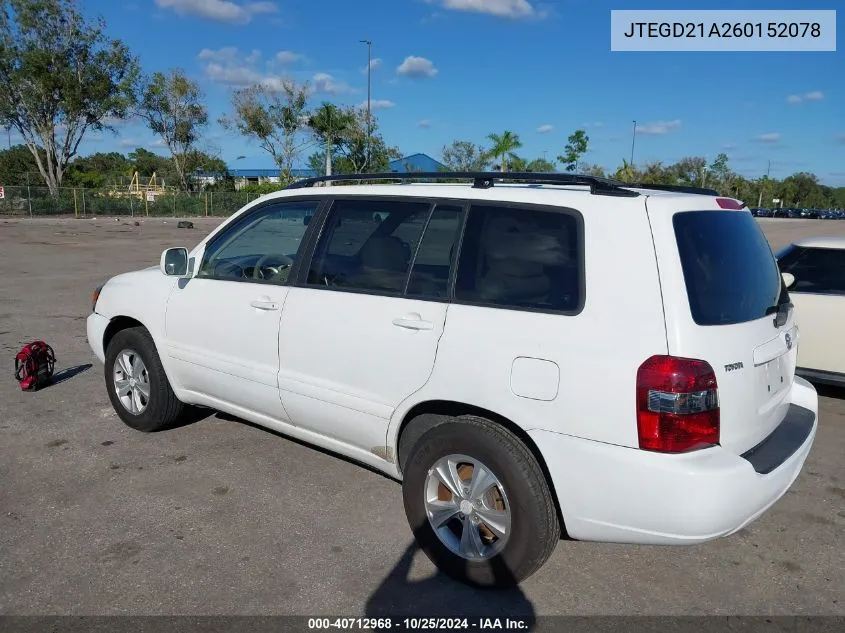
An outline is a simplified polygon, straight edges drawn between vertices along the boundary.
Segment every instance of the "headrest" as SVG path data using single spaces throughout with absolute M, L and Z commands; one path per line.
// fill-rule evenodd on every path
M 561 265 L 569 262 L 571 256 L 568 246 L 567 233 L 561 229 L 552 233 L 527 221 L 511 216 L 501 216 L 493 219 L 487 226 L 482 237 L 482 246 L 491 266 L 495 260 L 515 260 L 541 265 Z
M 408 252 L 404 244 L 396 236 L 372 236 L 364 245 L 361 250 L 361 263 L 363 267 L 400 272 L 406 269 L 408 262 Z

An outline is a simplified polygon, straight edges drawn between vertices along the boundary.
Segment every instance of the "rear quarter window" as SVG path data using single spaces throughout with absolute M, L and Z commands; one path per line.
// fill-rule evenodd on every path
M 715 211 L 679 212 L 672 218 L 692 317 L 698 325 L 724 325 L 742 323 L 763 318 L 782 298 L 783 285 L 777 263 L 767 240 L 753 216 L 745 212 Z

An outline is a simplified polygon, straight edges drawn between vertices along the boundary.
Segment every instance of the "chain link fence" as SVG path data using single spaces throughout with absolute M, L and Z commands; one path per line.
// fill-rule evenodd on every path
M 164 193 L 149 197 L 145 194 L 135 195 L 108 190 L 77 188 L 62 188 L 58 195 L 52 196 L 46 187 L 6 186 L 0 199 L 0 216 L 31 217 L 70 217 L 87 218 L 99 216 L 113 216 L 176 217 L 184 218 L 201 217 L 227 217 L 261 195 L 256 193 L 236 192 L 224 192 Z

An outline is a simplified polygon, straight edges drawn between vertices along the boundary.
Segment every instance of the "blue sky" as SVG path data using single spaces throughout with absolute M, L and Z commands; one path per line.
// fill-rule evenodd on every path
M 749 177 L 763 174 L 771 160 L 771 174 L 779 178 L 800 170 L 814 171 L 824 182 L 845 186 L 845 53 L 840 43 L 838 52 L 632 53 L 610 52 L 610 9 L 623 7 L 600 0 L 84 0 L 85 12 L 105 17 L 108 34 L 122 38 L 139 56 L 146 72 L 180 66 L 201 82 L 213 122 L 208 135 L 230 167 L 271 167 L 273 161 L 256 146 L 221 131 L 215 120 L 227 110 L 232 89 L 270 78 L 309 80 L 316 90 L 312 103 L 328 100 L 343 104 L 365 103 L 367 50 L 361 39 L 373 41 L 372 99 L 386 140 L 406 153 L 424 152 L 438 158 L 443 145 L 457 138 L 484 144 L 489 133 L 512 129 L 524 143 L 519 153 L 527 158 L 560 155 L 570 132 L 585 125 L 592 144 L 586 160 L 613 168 L 630 155 L 633 119 L 639 123 L 634 162 L 653 160 L 673 161 L 684 156 L 729 154 L 733 168 Z M 138 145 L 161 151 L 151 133 L 138 124 L 123 125 L 117 137 L 106 135 L 85 144 L 84 151 L 129 151 Z M 686 0 L 638 3 L 640 9 L 797 9 L 801 3 L 776 0 L 687 4 Z M 812 9 L 841 9 L 840 0 L 816 0 Z

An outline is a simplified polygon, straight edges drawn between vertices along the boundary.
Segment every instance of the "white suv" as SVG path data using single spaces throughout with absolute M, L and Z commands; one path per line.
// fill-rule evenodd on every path
M 423 179 L 423 183 L 313 186 L 326 179 L 312 179 L 255 200 L 219 226 L 194 249 L 167 249 L 158 267 L 115 276 L 96 292 L 87 330 L 90 346 L 104 366 L 108 394 L 120 418 L 135 430 L 152 431 L 171 425 L 192 405 L 217 409 L 357 460 L 402 481 L 406 517 L 422 549 L 444 572 L 475 585 L 498 586 L 517 583 L 540 568 L 562 538 L 625 543 L 694 544 L 734 533 L 772 506 L 797 478 L 817 433 L 818 397 L 811 384 L 795 376 L 797 333 L 790 299 L 767 241 L 745 205 L 712 195 L 629 185 L 568 174 L 494 174 L 335 175 L 336 180 Z M 436 178 L 471 182 L 435 183 Z

